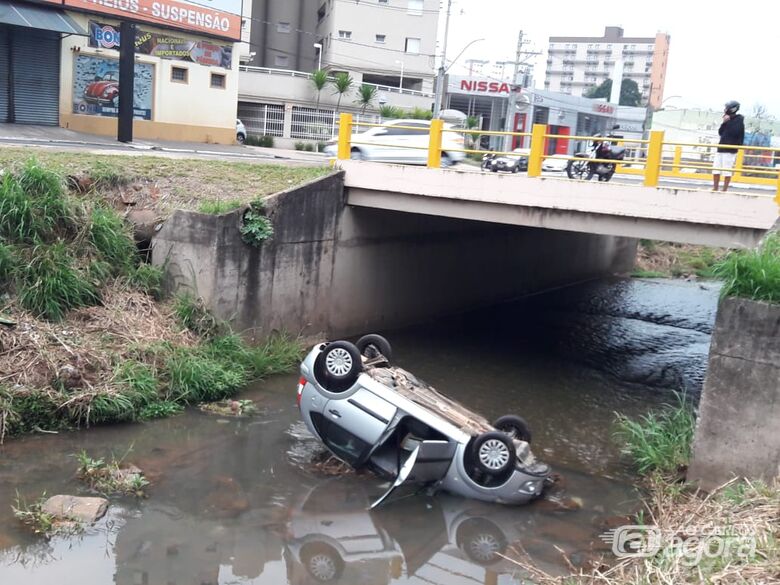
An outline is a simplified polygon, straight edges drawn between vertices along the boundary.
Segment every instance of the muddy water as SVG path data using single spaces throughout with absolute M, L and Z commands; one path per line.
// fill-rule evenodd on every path
M 689 283 L 615 280 L 592 283 L 469 315 L 388 334 L 395 346 L 396 362 L 490 417 L 512 412 L 524 415 L 533 425 L 535 451 L 563 475 L 563 487 L 546 500 L 522 508 L 506 508 L 445 496 L 408 498 L 369 513 L 366 506 L 384 487 L 372 476 L 323 477 L 303 465 L 318 448 L 300 423 L 294 403 L 295 375 L 280 376 L 249 390 L 242 397 L 256 401 L 260 416 L 232 420 L 192 410 L 172 419 L 51 436 L 33 436 L 10 442 L 0 449 L 0 584 L 157 585 L 339 583 L 361 585 L 408 583 L 521 583 L 524 574 L 512 560 L 527 556 L 541 568 L 558 573 L 565 568 L 559 548 L 575 563 L 584 562 L 600 545 L 597 536 L 611 516 L 627 513 L 637 504 L 629 473 L 610 437 L 614 411 L 638 414 L 674 398 L 671 390 L 684 389 L 695 397 L 700 388 L 717 298 L 716 288 Z M 76 464 L 72 454 L 84 449 L 93 456 L 122 456 L 144 469 L 153 483 L 146 500 L 114 499 L 106 517 L 79 537 L 46 539 L 32 535 L 13 520 L 10 507 L 17 494 L 32 501 L 44 493 L 84 493 L 73 476 Z M 508 559 L 491 553 L 499 549 Z

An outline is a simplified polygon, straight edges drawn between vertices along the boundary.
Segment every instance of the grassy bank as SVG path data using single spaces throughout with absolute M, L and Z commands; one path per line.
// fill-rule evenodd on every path
M 645 556 L 618 559 L 613 553 L 601 553 L 587 568 L 573 569 L 570 575 L 553 576 L 535 566 L 530 558 L 520 556 L 510 559 L 532 577 L 534 582 L 547 585 L 601 584 L 606 585 L 657 584 L 776 583 L 780 577 L 780 484 L 734 480 L 709 493 L 703 493 L 682 479 L 690 457 L 695 420 L 694 409 L 685 400 L 635 420 L 618 415 L 616 438 L 643 478 L 644 506 L 635 517 L 625 519 L 624 524 L 646 527 L 661 535 L 659 546 Z M 648 539 L 635 529 L 643 544 L 648 544 Z
M 7 435 L 80 427 L 98 423 L 137 420 L 174 414 L 187 404 L 222 399 L 236 393 L 250 381 L 295 367 L 301 349 L 295 341 L 276 336 L 261 347 L 249 347 L 226 326 L 209 315 L 198 301 L 191 298 L 161 299 L 162 272 L 141 261 L 124 220 L 94 192 L 86 196 L 67 192 L 65 176 L 32 160 L 0 177 L 0 441 Z
M 722 296 L 733 296 L 775 303 L 780 303 L 780 233 L 775 232 L 767 235 L 759 247 L 753 250 L 743 250 L 731 252 L 720 262 L 715 266 L 714 271 L 715 276 L 724 281 Z
M 649 240 L 640 240 L 637 253 L 636 266 L 631 276 L 646 278 L 686 278 L 690 277 L 705 278 L 715 278 L 714 267 L 728 252 L 724 249 Z
M 295 166 L 211 160 L 177 159 L 159 156 L 104 155 L 38 150 L 35 155 L 41 164 L 67 179 L 73 189 L 88 195 L 99 195 L 115 208 L 150 208 L 165 216 L 175 209 L 197 210 L 203 206 L 206 211 L 222 211 L 295 186 L 330 173 L 331 169 L 325 166 Z M 14 148 L 0 148 L 0 168 L 10 168 L 29 157 L 29 150 Z

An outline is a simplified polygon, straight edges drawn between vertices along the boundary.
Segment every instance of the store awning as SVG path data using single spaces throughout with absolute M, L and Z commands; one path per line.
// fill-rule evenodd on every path
M 82 28 L 62 10 L 27 3 L 5 0 L 0 0 L 0 24 L 4 24 L 46 30 L 63 33 L 81 35 L 88 35 Z

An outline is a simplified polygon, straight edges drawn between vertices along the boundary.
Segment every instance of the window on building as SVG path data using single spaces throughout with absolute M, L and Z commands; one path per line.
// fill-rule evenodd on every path
M 226 86 L 226 76 L 223 74 L 211 73 L 210 84 L 211 88 L 219 88 L 224 89 Z
M 242 19 L 241 23 L 241 27 L 242 31 L 244 31 L 248 30 L 248 23 L 247 19 Z
M 182 67 L 172 66 L 171 71 L 171 81 L 179 83 L 188 83 L 188 68 Z
M 339 39 L 346 40 L 351 40 L 352 36 L 352 31 L 342 30 L 338 30 Z
M 289 56 L 287 55 L 275 55 L 274 62 L 275 66 L 282 67 L 288 67 L 289 65 Z
M 423 0 L 408 0 L 408 9 L 407 11 L 409 14 L 420 15 L 423 13 Z
M 276 28 L 277 32 L 282 33 L 290 33 L 291 31 L 291 26 L 290 22 L 279 21 L 277 24 Z
M 421 38 L 415 38 L 407 37 L 405 41 L 405 52 L 415 54 L 419 54 L 421 46 Z
M 375 42 L 378 43 L 385 43 L 386 39 L 386 35 L 382 34 L 376 34 L 375 37 Z

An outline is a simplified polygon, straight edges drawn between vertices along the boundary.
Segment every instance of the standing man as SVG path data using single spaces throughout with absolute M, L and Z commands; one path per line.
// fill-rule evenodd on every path
M 742 145 L 744 141 L 745 128 L 743 115 L 737 113 L 740 107 L 739 102 L 733 100 L 726 102 L 722 124 L 719 129 L 720 140 L 718 145 Z M 723 192 L 727 191 L 732 177 L 732 170 L 736 165 L 737 149 L 719 146 L 713 164 L 714 169 L 730 169 L 728 170 L 713 170 L 713 179 L 714 191 L 718 191 L 721 173 L 724 178 Z

